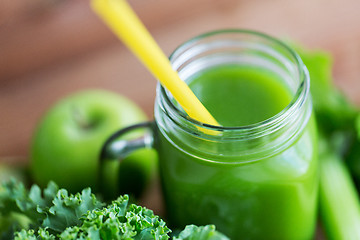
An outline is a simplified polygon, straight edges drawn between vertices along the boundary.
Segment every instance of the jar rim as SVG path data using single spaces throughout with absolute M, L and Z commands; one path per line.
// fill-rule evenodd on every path
M 169 58 L 172 63 L 175 58 L 181 55 L 182 51 L 197 42 L 205 38 L 217 35 L 236 34 L 240 34 L 258 37 L 271 42 L 279 46 L 293 57 L 295 65 L 298 70 L 299 78 L 300 83 L 292 99 L 288 105 L 277 114 L 269 118 L 259 122 L 242 126 L 217 126 L 201 122 L 189 116 L 175 105 L 170 99 L 168 91 L 161 85 L 159 85 L 161 94 L 167 105 L 174 112 L 184 121 L 190 123 L 198 128 L 207 129 L 212 131 L 223 132 L 231 131 L 240 132 L 258 130 L 275 126 L 294 113 L 297 109 L 303 105 L 309 95 L 310 81 L 309 74 L 306 67 L 303 63 L 300 57 L 293 49 L 283 42 L 267 34 L 247 29 L 223 29 L 209 32 L 199 35 L 187 41 L 176 48 L 170 56 Z M 205 135 L 209 134 L 209 131 L 200 131 Z

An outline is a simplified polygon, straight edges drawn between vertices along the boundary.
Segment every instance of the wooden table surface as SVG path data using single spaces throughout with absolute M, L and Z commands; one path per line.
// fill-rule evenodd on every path
M 82 0 L 75 1 L 67 0 L 43 0 L 23 1 L 1 0 L 0 5 L 0 158 L 4 158 L 17 156 L 26 161 L 28 155 L 29 143 L 33 129 L 42 114 L 57 100 L 72 92 L 89 88 L 103 88 L 123 94 L 138 103 L 152 119 L 156 81 L 129 51 L 112 34 L 97 18 L 90 10 L 88 1 Z M 279 0 L 254 0 L 250 1 L 240 0 L 180 0 L 176 1 L 160 0 L 129 0 L 130 3 L 153 35 L 163 50 L 168 54 L 179 44 L 192 37 L 211 30 L 227 28 L 243 28 L 261 31 L 279 38 L 293 39 L 311 48 L 320 48 L 331 52 L 334 57 L 334 75 L 336 83 L 355 103 L 360 104 L 360 59 L 360 0 L 305 0 L 301 1 Z

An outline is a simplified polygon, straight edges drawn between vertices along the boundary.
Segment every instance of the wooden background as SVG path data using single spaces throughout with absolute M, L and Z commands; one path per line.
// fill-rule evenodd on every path
M 87 0 L 0 0 L 0 159 L 18 157 L 25 162 L 27 158 L 30 138 L 35 125 L 43 113 L 57 100 L 74 91 L 90 88 L 102 88 L 112 90 L 127 96 L 139 104 L 151 118 L 155 93 L 156 81 L 129 51 L 112 34 L 97 18 L 91 11 Z M 311 48 L 320 48 L 330 51 L 334 57 L 334 75 L 338 86 L 356 103 L 360 104 L 360 60 L 360 0 L 306 0 L 298 1 L 292 0 L 183 0 L 128 0 L 153 35 L 163 50 L 168 54 L 181 43 L 194 36 L 207 31 L 225 28 L 244 28 L 258 30 L 280 38 L 290 38 L 302 43 Z
M 34 127 L 41 115 L 58 99 L 77 90 L 89 88 L 104 88 L 124 94 L 136 102 L 152 117 L 152 112 L 156 81 L 129 51 L 112 34 L 97 18 L 91 11 L 87 0 L 0 0 L 0 157 L 13 156 L 27 157 L 29 141 Z M 355 102 L 360 104 L 360 79 L 360 0 L 305 0 L 301 1 L 281 0 L 195 0 L 129 0 L 135 10 L 148 28 L 164 51 L 168 54 L 181 43 L 194 36 L 207 31 L 223 28 L 245 28 L 259 30 L 280 38 L 288 38 L 296 40 L 312 48 L 323 48 L 334 54 L 334 75 L 338 86 Z

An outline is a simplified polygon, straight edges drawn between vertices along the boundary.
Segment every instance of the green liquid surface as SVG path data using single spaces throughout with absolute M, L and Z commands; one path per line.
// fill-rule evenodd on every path
M 189 86 L 207 109 L 221 125 L 230 127 L 251 125 L 268 119 L 282 111 L 291 101 L 291 95 L 281 82 L 276 80 L 276 76 L 268 72 L 254 68 L 248 68 L 235 66 L 222 66 L 210 69 L 194 76 L 190 81 Z
M 292 145 L 283 151 L 271 156 L 257 154 L 260 160 L 248 163 L 230 165 L 217 162 L 224 159 L 229 150 L 220 146 L 215 147 L 219 152 L 210 159 L 212 162 L 204 161 L 204 156 L 200 156 L 194 149 L 215 149 L 212 141 L 202 141 L 195 137 L 184 142 L 178 141 L 174 144 L 176 137 L 182 134 L 170 129 L 166 134 L 159 129 L 159 137 L 156 145 L 160 160 L 160 170 L 168 219 L 174 228 L 182 228 L 188 224 L 204 225 L 209 224 L 215 224 L 217 228 L 233 240 L 259 239 L 276 240 L 307 240 L 312 238 L 315 226 L 317 194 L 317 165 L 316 130 L 313 117 Z M 229 65 L 212 68 L 196 75 L 189 79 L 189 85 L 211 114 L 224 126 L 242 126 L 261 122 L 279 113 L 290 103 L 292 95 L 286 86 L 281 83 L 276 75 L 265 71 L 253 68 L 243 68 Z M 255 139 L 255 147 L 265 146 L 270 139 Z M 230 147 L 239 148 L 244 147 L 244 142 L 235 142 Z M 232 156 L 229 161 L 236 160 L 237 156 Z

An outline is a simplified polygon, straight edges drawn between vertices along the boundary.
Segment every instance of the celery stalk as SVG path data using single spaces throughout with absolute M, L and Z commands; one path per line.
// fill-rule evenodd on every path
M 348 170 L 339 156 L 334 153 L 328 151 L 328 152 L 320 155 L 320 189 L 319 193 L 320 203 L 320 212 L 327 236 L 329 240 L 345 240 L 360 239 L 360 210 L 359 199 L 352 179 Z

